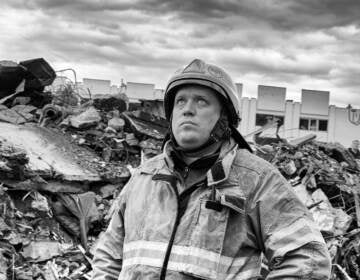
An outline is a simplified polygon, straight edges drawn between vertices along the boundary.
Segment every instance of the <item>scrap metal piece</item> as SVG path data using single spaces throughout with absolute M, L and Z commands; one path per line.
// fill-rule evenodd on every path
M 158 140 L 162 140 L 166 134 L 167 128 L 158 122 L 158 123 L 154 120 L 151 119 L 151 117 L 155 118 L 149 114 L 143 113 L 136 116 L 131 112 L 124 112 L 123 115 L 128 122 L 129 122 L 131 127 L 138 133 L 142 135 L 146 135 L 156 139 Z M 141 116 L 145 114 L 146 119 Z

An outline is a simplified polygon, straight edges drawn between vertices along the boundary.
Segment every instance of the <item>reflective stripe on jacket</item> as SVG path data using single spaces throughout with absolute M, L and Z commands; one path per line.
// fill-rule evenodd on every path
M 166 152 L 150 160 L 138 168 L 120 194 L 109 226 L 98 243 L 93 264 L 93 279 L 159 279 L 166 253 L 170 252 L 167 264 L 166 279 L 227 279 L 259 279 L 263 252 L 266 257 L 271 271 L 266 279 L 330 279 L 330 258 L 324 241 L 305 206 L 295 195 L 286 181 L 272 165 L 245 150 L 233 147 L 223 147 L 220 158 L 206 174 L 207 184 L 202 185 L 191 194 L 185 212 L 175 226 L 178 209 L 178 194 L 167 180 L 161 180 L 162 176 L 174 176 L 171 160 Z M 206 208 L 214 185 L 216 202 L 222 206 L 217 210 Z M 176 189 L 184 189 L 181 179 L 176 181 Z M 169 245 L 172 234 L 176 226 L 173 242 Z

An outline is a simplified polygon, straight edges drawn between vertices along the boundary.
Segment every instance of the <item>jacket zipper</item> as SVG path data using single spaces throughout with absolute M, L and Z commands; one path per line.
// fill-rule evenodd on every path
M 180 196 L 178 190 L 176 186 L 177 177 L 172 175 L 158 174 L 157 174 L 153 176 L 153 180 L 162 180 L 170 183 L 170 184 L 176 195 L 177 206 L 176 215 L 175 221 L 167 248 L 161 270 L 160 276 L 160 280 L 165 280 L 167 269 L 168 264 L 175 236 L 180 220 Z
M 180 214 L 179 216 L 180 211 L 179 206 L 180 206 L 179 199 L 179 195 L 176 185 L 171 184 L 172 187 L 175 192 L 177 201 L 177 204 L 176 217 L 171 235 L 166 252 L 162 268 L 160 276 L 160 280 L 164 280 L 165 279 L 168 263 L 171 251 L 177 230 L 178 226 L 180 222 Z
M 180 195 L 176 186 L 177 177 L 173 175 L 160 174 L 156 174 L 153 176 L 153 180 L 160 180 L 164 181 L 169 182 L 176 195 L 177 204 L 176 215 L 175 221 L 165 255 L 160 275 L 160 280 L 165 280 L 167 269 L 168 264 L 172 248 L 177 230 L 180 223 L 181 218 L 185 211 L 187 206 L 187 202 L 186 197 L 190 196 L 197 188 L 206 184 L 206 180 L 200 182 L 193 185 L 186 190 Z M 185 205 L 182 204 L 185 200 Z

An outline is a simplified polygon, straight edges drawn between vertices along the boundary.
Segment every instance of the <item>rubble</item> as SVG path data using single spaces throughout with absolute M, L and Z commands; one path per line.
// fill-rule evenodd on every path
M 160 153 L 164 137 L 169 123 L 159 117 L 149 114 L 146 110 L 128 111 L 128 100 L 124 96 L 116 97 L 79 97 L 73 87 L 66 85 L 60 90 L 50 92 L 45 90 L 45 86 L 53 83 L 54 71 L 45 60 L 37 59 L 18 63 L 0 61 L 0 249 L 0 279 L 89 279 L 91 274 L 91 261 L 94 245 L 108 224 L 113 203 L 134 169 L 142 162 Z M 257 145 L 253 148 L 259 156 L 272 163 L 290 183 L 301 201 L 306 205 L 326 240 L 333 263 L 332 279 L 360 279 L 360 164 L 339 144 L 317 142 L 314 133 L 288 142 L 284 139 L 264 139 L 264 145 Z
M 308 208 L 324 237 L 331 255 L 334 267 L 331 279 L 346 279 L 346 277 L 353 277 L 347 279 L 359 279 L 360 271 L 360 256 L 359 251 L 353 249 L 360 246 L 360 205 L 359 201 L 360 185 L 360 168 L 359 161 L 355 160 L 341 144 L 324 143 L 315 141 L 313 134 L 289 142 L 276 143 L 266 146 L 256 146 L 256 151 L 259 156 L 274 164 L 293 187 L 295 192 Z
M 71 86 L 67 85 L 53 92 L 46 91 L 46 86 L 52 83 L 55 75 L 50 65 L 42 58 L 18 63 L 8 62 L 0 62 L 0 236 L 0 279 L 89 279 L 91 272 L 91 254 L 93 246 L 101 231 L 105 229 L 110 218 L 109 209 L 134 169 L 144 160 L 161 152 L 161 145 L 167 125 L 165 121 L 141 112 L 127 112 L 128 102 L 126 96 L 96 97 L 90 99 L 79 97 Z

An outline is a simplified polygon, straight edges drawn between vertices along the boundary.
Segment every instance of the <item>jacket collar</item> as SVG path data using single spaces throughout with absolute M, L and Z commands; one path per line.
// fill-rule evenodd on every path
M 219 158 L 207 173 L 207 178 L 208 186 L 216 185 L 221 183 L 227 180 L 229 176 L 231 168 L 232 165 L 237 153 L 238 146 L 232 138 L 231 137 L 231 141 L 228 142 L 223 145 L 221 149 Z
M 224 143 L 221 148 L 219 158 L 215 163 L 209 170 L 206 175 L 207 176 L 208 186 L 219 184 L 227 180 L 229 176 L 232 164 L 235 158 L 238 146 L 234 139 L 231 138 L 228 142 Z M 163 153 L 164 158 L 167 165 L 170 170 L 174 170 L 175 165 L 173 159 L 171 158 L 171 154 L 172 148 L 169 141 L 167 141 L 164 146 Z

